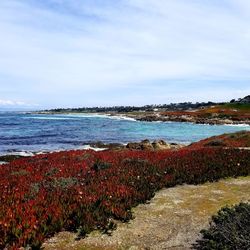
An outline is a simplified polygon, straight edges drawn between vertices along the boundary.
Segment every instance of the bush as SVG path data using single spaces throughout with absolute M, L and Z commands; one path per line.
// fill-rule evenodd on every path
M 205 146 L 226 146 L 226 145 L 222 140 L 216 139 L 218 140 L 213 140 L 205 144 Z
M 211 250 L 215 249 L 228 250 L 245 250 L 250 249 L 250 203 L 241 203 L 232 207 L 225 207 L 220 210 L 216 216 L 215 214 L 212 218 L 209 229 L 202 230 L 201 232 L 203 236 L 202 239 L 198 240 L 196 244 L 194 245 L 194 249 L 201 250 Z

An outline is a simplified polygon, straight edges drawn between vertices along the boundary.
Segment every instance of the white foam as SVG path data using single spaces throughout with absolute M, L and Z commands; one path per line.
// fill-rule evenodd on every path
M 136 121 L 136 119 L 129 117 L 127 117 L 123 115 L 116 115 L 106 114 L 90 113 L 87 113 L 83 114 L 66 114 L 66 116 L 74 117 L 85 118 L 83 117 L 89 118 L 93 117 L 94 118 L 106 118 L 119 120 L 123 120 Z
M 107 150 L 107 148 L 98 148 L 92 147 L 89 145 L 85 145 L 78 148 L 78 149 L 83 150 L 87 150 L 102 151 Z
M 14 155 L 27 157 L 30 156 L 34 156 L 35 154 L 31 152 L 27 151 L 20 151 L 18 152 L 12 152 L 8 154 L 10 155 Z
M 101 114 L 97 113 L 69 113 L 67 114 L 62 114 L 58 115 L 50 114 L 46 114 L 35 116 L 23 117 L 23 119 L 28 119 L 45 120 L 71 120 L 77 118 L 106 118 L 120 120 L 137 121 L 136 119 L 122 115 Z
M 24 117 L 24 119 L 29 119 L 44 120 L 71 120 L 75 118 L 63 117 L 40 117 L 36 116 L 34 117 Z
M 250 128 L 250 125 L 246 124 L 225 124 L 225 126 L 238 127 L 243 127 Z
M 109 117 L 108 113 L 107 115 L 94 113 L 78 113 L 80 114 L 76 113 L 70 113 L 68 114 L 63 114 L 63 116 L 73 117 L 82 118 L 99 117 L 97 118 Z
M 116 115 L 114 116 L 109 116 L 108 118 L 120 120 L 121 120 L 136 121 L 137 121 L 137 120 L 133 118 L 120 115 Z

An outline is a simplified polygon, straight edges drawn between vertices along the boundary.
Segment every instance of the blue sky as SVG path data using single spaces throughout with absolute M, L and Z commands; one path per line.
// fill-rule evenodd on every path
M 250 93 L 250 1 L 244 0 L 82 0 L 0 0 L 0 109 L 35 109 L 55 107 L 98 106 L 121 105 L 138 105 L 190 101 L 222 101 L 245 96 Z

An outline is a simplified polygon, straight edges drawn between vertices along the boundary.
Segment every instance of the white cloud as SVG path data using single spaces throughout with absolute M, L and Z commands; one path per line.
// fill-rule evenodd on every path
M 0 99 L 0 107 L 1 105 L 6 106 L 14 106 L 18 105 L 16 106 L 21 106 L 25 105 L 26 106 L 27 104 L 25 102 L 19 101 L 8 100 Z
M 88 1 L 52 0 L 40 1 L 1 0 L 0 5 L 0 32 L 1 36 L 0 47 L 0 75 L 6 75 L 13 80 L 20 99 L 34 99 L 53 103 L 52 95 L 57 95 L 56 101 L 66 105 L 68 100 L 58 98 L 72 91 L 85 93 L 107 89 L 111 90 L 118 85 L 128 87 L 132 90 L 134 86 L 141 86 L 142 96 L 145 81 L 155 84 L 160 80 L 173 81 L 180 79 L 192 80 L 197 81 L 197 95 L 206 87 L 204 81 L 223 80 L 228 79 L 236 81 L 235 87 L 245 90 L 246 84 L 240 86 L 237 82 L 245 82 L 250 80 L 250 27 L 250 6 L 247 0 L 210 1 L 182 0 L 138 0 L 108 1 Z M 189 86 L 179 83 L 175 91 L 181 91 Z M 103 96 L 103 103 L 108 101 L 110 96 Z M 0 87 L 6 88 L 7 83 L 0 82 Z M 79 98 L 78 102 L 84 105 L 84 101 Z M 201 79 L 204 86 L 198 86 Z M 223 91 L 219 94 L 223 98 Z M 129 105 L 129 94 L 127 97 Z

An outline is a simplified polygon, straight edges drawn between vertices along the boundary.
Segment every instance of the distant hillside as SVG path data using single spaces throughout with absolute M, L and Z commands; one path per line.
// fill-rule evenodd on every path
M 229 102 L 231 103 L 235 103 L 246 104 L 250 104 L 250 95 L 247 96 L 243 98 L 240 98 L 237 100 L 234 99 Z

